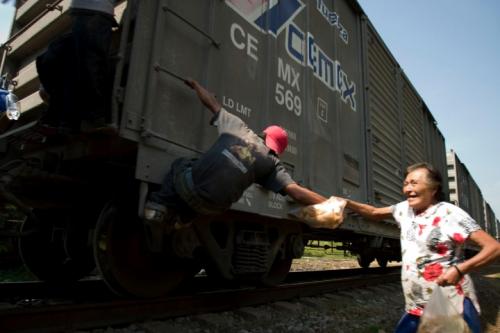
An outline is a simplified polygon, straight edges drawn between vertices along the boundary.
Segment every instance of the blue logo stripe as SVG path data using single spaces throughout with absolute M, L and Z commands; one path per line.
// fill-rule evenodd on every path
M 272 8 L 260 16 L 255 22 L 261 29 L 266 30 L 266 21 L 268 15 L 269 17 L 269 27 L 267 30 L 277 34 L 279 30 L 293 15 L 301 6 L 301 3 L 297 0 L 281 0 Z

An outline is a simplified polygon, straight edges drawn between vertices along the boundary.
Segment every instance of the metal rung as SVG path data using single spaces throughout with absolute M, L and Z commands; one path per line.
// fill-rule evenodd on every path
M 186 79 L 179 75 L 163 67 L 158 64 L 155 64 L 153 67 L 155 71 L 160 72 L 160 71 L 166 73 L 179 80 L 183 82 L 187 81 L 186 80 Z
M 211 36 L 196 26 L 185 18 L 174 11 L 167 6 L 163 6 L 162 9 L 169 12 L 182 21 L 204 36 L 211 41 L 213 45 L 217 48 L 220 48 L 221 43 L 217 41 Z
M 58 10 L 62 13 L 63 6 L 57 4 L 63 1 L 61 0 L 56 0 L 55 2 L 46 5 L 46 9 L 39 14 L 20 29 L 15 33 L 8 38 L 3 44 L 0 44 L 0 49 L 3 49 L 3 53 L 2 58 L 0 65 L 0 75 L 3 75 L 3 73 L 5 62 L 5 58 L 8 52 L 12 50 L 10 43 L 20 35 L 30 28 L 32 26 L 39 20 L 47 13 L 54 10 Z

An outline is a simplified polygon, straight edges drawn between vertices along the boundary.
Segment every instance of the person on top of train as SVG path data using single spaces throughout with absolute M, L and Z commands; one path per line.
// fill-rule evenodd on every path
M 114 12 L 115 0 L 72 0 L 70 6 L 70 14 L 72 18 L 72 33 L 74 42 L 76 61 L 75 69 L 76 75 L 74 82 L 78 85 L 75 91 L 79 93 L 77 97 L 78 104 L 75 105 L 82 120 L 82 127 L 99 127 L 104 125 L 109 117 L 111 94 L 111 69 L 109 56 L 112 34 L 112 28 L 118 26 L 114 18 Z M 80 85 L 86 89 L 79 89 Z
M 347 199 L 346 208 L 371 220 L 381 220 L 393 217 L 400 227 L 402 259 L 402 284 L 405 301 L 405 313 L 395 329 L 395 333 L 408 333 L 417 332 L 419 322 L 433 289 L 438 285 L 443 286 L 450 299 L 474 333 L 480 332 L 479 307 L 471 278 L 468 273 L 495 260 L 500 257 L 500 244 L 487 233 L 462 209 L 452 204 L 442 201 L 441 183 L 442 179 L 440 173 L 428 163 L 419 163 L 407 167 L 403 188 L 403 193 L 408 199 L 392 206 L 377 207 Z M 470 259 L 464 260 L 464 247 L 466 240 L 470 240 L 480 246 L 481 250 Z
M 151 193 L 145 207 L 144 215 L 146 222 L 157 222 L 170 223 L 176 215 L 188 221 L 200 214 L 217 214 L 229 209 L 232 204 L 239 200 L 244 191 L 255 182 L 274 192 L 289 196 L 303 204 L 315 204 L 325 201 L 325 197 L 299 185 L 294 181 L 278 158 L 286 149 L 289 137 L 284 129 L 275 125 L 267 127 L 261 135 L 257 135 L 238 117 L 225 110 L 213 94 L 209 92 L 196 81 L 188 79 L 184 82 L 194 90 L 200 100 L 213 114 L 211 124 L 217 127 L 219 135 L 216 141 L 209 150 L 197 159 L 180 158 L 174 161 L 159 191 Z
M 117 25 L 114 16 L 114 0 L 72 0 L 69 7 L 69 13 L 72 18 L 72 24 L 71 33 L 61 36 L 50 44 L 47 51 L 37 58 L 36 64 L 41 84 L 39 92 L 44 102 L 48 103 L 49 107 L 42 121 L 46 126 L 59 128 L 60 132 L 74 132 L 80 130 L 105 126 L 109 119 L 111 94 L 111 69 L 109 55 L 113 27 Z

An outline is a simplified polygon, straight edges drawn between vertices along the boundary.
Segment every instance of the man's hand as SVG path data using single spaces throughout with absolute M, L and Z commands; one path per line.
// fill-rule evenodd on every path
M 198 97 L 203 104 L 215 114 L 215 113 L 219 112 L 221 108 L 221 104 L 219 103 L 214 95 L 208 91 L 196 81 L 191 79 L 186 79 L 185 82 L 188 86 L 195 90 L 198 96 Z

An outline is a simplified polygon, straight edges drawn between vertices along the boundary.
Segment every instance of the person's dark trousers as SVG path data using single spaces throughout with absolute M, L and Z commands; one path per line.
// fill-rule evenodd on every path
M 465 298 L 464 301 L 464 310 L 463 317 L 469 326 L 469 327 L 473 333 L 481 333 L 481 329 L 480 320 L 479 314 L 475 308 L 472 302 L 469 298 Z
M 407 313 L 400 319 L 400 320 L 397 325 L 395 330 L 394 333 L 416 333 L 419 325 L 420 317 Z
M 102 13 L 85 10 L 72 10 L 73 23 L 72 30 L 76 57 L 75 70 L 75 80 L 72 80 L 73 88 L 77 93 L 77 98 L 75 102 L 75 110 L 80 119 L 92 121 L 104 118 L 109 118 L 109 114 L 111 95 L 110 63 L 109 55 L 112 33 L 112 27 L 116 24 L 113 17 Z
M 164 178 L 161 187 L 158 191 L 152 192 L 149 196 L 149 200 L 158 204 L 161 204 L 169 208 L 173 208 L 177 210 L 185 205 L 184 201 L 180 197 L 177 193 L 175 189 L 174 180 L 175 174 L 180 172 L 184 169 L 185 159 L 180 158 L 174 161 L 170 169 Z
M 40 82 L 50 97 L 50 103 L 42 118 L 41 122 L 46 125 L 58 127 L 73 127 L 77 125 L 77 118 L 74 111 L 74 93 L 71 82 L 73 78 L 67 74 L 76 71 L 74 62 L 75 56 L 73 34 L 66 34 L 51 42 L 46 51 L 36 58 L 36 66 Z
M 188 221 L 194 219 L 198 214 L 192 210 L 187 203 L 183 201 L 177 192 L 176 193 L 174 182 L 176 175 L 181 174 L 185 168 L 190 167 L 193 160 L 185 158 L 179 158 L 173 162 L 170 169 L 163 179 L 163 182 L 159 191 L 152 192 L 149 196 L 148 200 L 154 202 L 154 203 L 163 205 L 169 209 L 173 209 L 180 217 L 182 221 Z
M 481 328 L 479 315 L 473 304 L 469 298 L 464 298 L 464 308 L 463 317 L 466 322 L 473 333 L 481 333 Z M 395 333 L 416 333 L 419 325 L 420 317 L 406 313 L 400 320 L 394 332 Z

